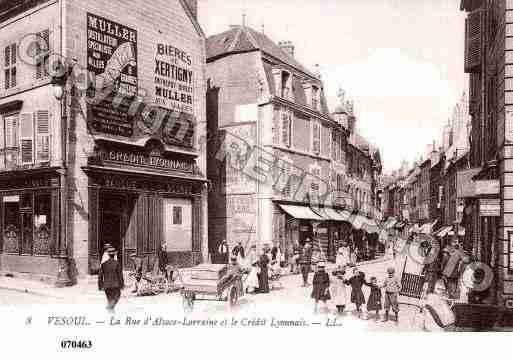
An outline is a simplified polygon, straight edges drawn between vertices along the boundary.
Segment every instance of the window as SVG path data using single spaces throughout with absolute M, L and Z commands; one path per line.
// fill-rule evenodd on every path
M 176 225 L 181 225 L 182 223 L 182 207 L 180 206 L 173 206 L 173 224 Z
M 312 91 L 311 104 L 313 109 L 318 110 L 319 110 L 319 106 L 320 98 L 319 94 L 320 94 L 319 88 L 315 86 L 312 86 Z
M 321 126 L 317 121 L 313 121 L 312 124 L 312 149 L 313 153 L 318 154 L 320 153 L 321 139 L 320 140 L 321 130 Z
M 292 126 L 291 115 L 289 112 L 285 111 L 282 113 L 281 130 L 281 144 L 290 147 L 292 142 L 291 138 L 292 132 Z
M 4 88 L 9 89 L 15 87 L 17 84 L 16 61 L 17 59 L 17 49 L 16 44 L 10 44 L 4 48 Z
M 37 190 L 39 191 L 26 191 L 14 194 L 15 193 L 2 196 L 3 208 L 3 212 L 1 217 L 3 224 L 3 250 L 5 253 L 22 255 L 50 255 L 52 246 L 52 196 L 50 192 Z
M 33 113 L 26 113 L 14 114 L 1 117 L 0 126 L 0 137 L 5 140 L 0 142 L 0 152 L 2 159 L 0 162 L 2 168 L 13 169 L 20 165 L 33 165 L 35 162 L 40 163 L 48 163 L 50 160 L 50 115 L 49 111 L 44 110 Z
M 282 97 L 287 99 L 291 97 L 291 92 L 290 94 L 291 88 L 291 74 L 285 71 L 282 71 L 281 76 L 281 97 Z

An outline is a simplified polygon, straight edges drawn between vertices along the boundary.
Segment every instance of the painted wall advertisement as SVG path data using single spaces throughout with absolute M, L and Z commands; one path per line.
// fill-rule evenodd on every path
M 137 95 L 138 89 L 137 66 L 137 31 L 128 27 L 93 14 L 87 12 L 87 68 L 90 74 L 94 76 L 94 93 L 89 94 L 91 106 L 89 105 L 91 126 L 95 131 L 117 136 L 130 137 L 133 133 L 133 122 L 127 112 L 129 100 Z M 126 106 L 113 106 L 113 100 L 116 95 L 126 100 Z
M 194 73 L 192 69 L 192 56 L 187 52 L 164 41 L 158 43 L 155 52 L 154 87 L 154 103 L 158 106 L 181 113 L 193 115 L 194 111 Z

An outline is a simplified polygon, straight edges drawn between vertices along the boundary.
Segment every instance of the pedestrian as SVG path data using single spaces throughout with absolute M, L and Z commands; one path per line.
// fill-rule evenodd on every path
M 349 248 L 348 246 L 342 246 L 338 248 L 335 263 L 338 266 L 344 267 L 348 265 L 350 261 L 350 257 Z
M 258 260 L 255 260 L 251 265 L 249 269 L 249 273 L 247 278 L 245 282 L 246 286 L 246 293 L 251 293 L 255 294 L 258 292 L 259 286 L 259 275 L 260 269 L 259 265 Z
M 271 269 L 274 276 L 280 276 L 281 274 L 281 267 L 282 255 L 280 247 L 276 245 L 274 245 L 272 250 L 271 251 Z
M 238 262 L 238 260 L 237 256 L 232 256 L 230 259 L 230 264 L 229 264 L 227 272 L 227 276 L 234 278 L 240 279 L 242 276 L 242 269 Z M 237 290 L 240 296 L 243 292 L 243 287 L 242 282 L 241 280 L 236 280 L 235 282 L 237 286 Z
M 236 246 L 234 247 L 232 251 L 232 255 L 236 258 L 237 258 L 238 262 L 241 263 L 241 259 L 243 260 L 245 257 L 245 252 L 244 247 L 243 247 L 241 242 L 238 242 Z
M 379 313 L 382 308 L 382 295 L 381 290 L 377 283 L 377 277 L 370 277 L 370 283 L 366 283 L 370 288 L 370 292 L 367 303 L 367 313 L 375 312 L 375 321 L 378 321 L 380 317 Z
M 317 266 L 317 270 L 313 278 L 313 286 L 311 296 L 315 301 L 314 308 L 314 313 L 317 313 L 318 309 L 318 302 L 322 301 L 324 305 L 324 309 L 326 309 L 326 302 L 332 298 L 329 291 L 330 283 L 329 275 L 325 270 L 325 262 L 319 262 Z
M 114 247 L 110 247 L 107 251 L 109 258 L 108 260 L 101 264 L 98 277 L 98 286 L 99 290 L 103 290 L 105 292 L 107 300 L 107 311 L 114 314 L 115 307 L 119 300 L 121 295 L 121 291 L 124 287 L 124 282 L 122 270 L 120 263 L 115 259 L 116 255 L 116 251 Z
M 267 250 L 264 248 L 258 262 L 259 268 L 258 278 L 259 286 L 258 293 L 269 293 L 270 289 L 269 288 L 269 267 L 268 269 L 269 261 L 269 257 L 267 254 Z
M 308 276 L 311 268 L 312 254 L 312 245 L 310 244 L 311 240 L 307 238 L 300 257 L 299 262 L 302 275 L 303 283 L 303 287 L 309 286 L 308 281 Z
M 332 298 L 335 304 L 338 314 L 341 315 L 344 311 L 347 304 L 347 290 L 345 282 L 346 278 L 346 266 L 337 266 L 335 270 L 332 272 L 331 285 L 331 292 Z
M 388 321 L 389 317 L 389 312 L 391 308 L 395 314 L 395 319 L 398 324 L 399 313 L 398 296 L 401 289 L 401 284 L 399 279 L 395 275 L 395 269 L 390 266 L 387 270 L 388 276 L 383 283 L 383 287 L 385 291 L 385 316 L 383 320 L 384 322 Z
M 103 248 L 103 252 L 101 262 L 101 264 L 105 262 L 110 258 L 108 254 L 108 249 L 112 247 L 114 247 L 109 243 L 105 243 Z M 115 257 L 116 261 L 118 259 L 116 253 Z
M 138 294 L 141 287 L 141 283 L 140 283 L 143 276 L 143 262 L 142 258 L 138 257 L 136 253 L 132 253 L 130 257 L 132 259 L 134 268 L 134 272 L 133 274 L 135 279 L 134 286 L 134 287 L 131 292 L 134 293 Z
M 162 243 L 158 250 L 157 256 L 158 260 L 158 269 L 160 274 L 163 275 L 166 283 L 166 287 L 169 288 L 169 277 L 167 269 L 168 263 L 167 248 L 166 243 Z
M 229 256 L 229 248 L 227 243 L 226 240 L 222 240 L 222 241 L 218 248 L 218 254 L 219 262 L 222 264 L 228 264 Z
M 292 244 L 291 251 L 289 257 L 290 272 L 293 274 L 298 274 L 299 272 L 299 261 L 301 252 L 301 248 L 298 241 L 296 240 L 294 244 L 293 246 Z
M 362 290 L 362 286 L 366 283 L 365 279 L 365 275 L 361 270 L 360 272 L 356 266 L 353 270 L 353 274 L 350 279 L 345 281 L 345 285 L 346 284 L 351 286 L 351 302 L 356 305 L 357 315 L 359 317 L 361 317 L 361 308 L 362 304 L 365 304 L 365 298 Z

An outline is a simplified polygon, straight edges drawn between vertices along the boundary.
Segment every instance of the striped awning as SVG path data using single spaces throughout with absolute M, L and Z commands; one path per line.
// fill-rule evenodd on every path
M 315 209 L 314 212 L 315 212 L 321 216 L 326 220 L 339 221 L 347 221 L 348 217 L 343 216 L 341 213 L 330 207 L 323 207 L 325 208 Z
M 313 210 L 308 207 L 304 206 L 289 205 L 285 205 L 279 204 L 280 208 L 286 212 L 288 214 L 293 217 L 297 219 L 303 219 L 319 221 L 323 221 L 324 219 L 320 216 L 316 214 Z
M 387 220 L 384 224 L 384 228 L 386 229 L 390 229 L 394 228 L 394 227 L 398 222 L 398 221 L 395 217 L 391 217 L 387 219 Z
M 447 235 L 450 230 L 451 232 L 452 227 L 450 226 L 444 226 L 435 233 L 435 235 L 439 237 L 443 237 Z

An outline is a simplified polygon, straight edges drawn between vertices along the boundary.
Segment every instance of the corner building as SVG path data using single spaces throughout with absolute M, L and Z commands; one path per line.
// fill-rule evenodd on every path
M 125 270 L 131 267 L 130 255 L 137 254 L 150 269 L 153 265 L 157 248 L 166 242 L 169 260 L 180 267 L 202 262 L 206 248 L 206 159 L 200 143 L 206 134 L 204 73 L 205 69 L 205 38 L 196 18 L 198 4 L 194 0 L 119 1 L 93 0 L 89 1 L 67 0 L 51 1 L 17 0 L 0 6 L 0 39 L 2 70 L 0 76 L 0 129 L 2 136 L 0 152 L 0 201 L 1 205 L 0 272 L 33 275 L 52 280 L 75 282 L 97 272 L 105 242 L 114 245 Z

